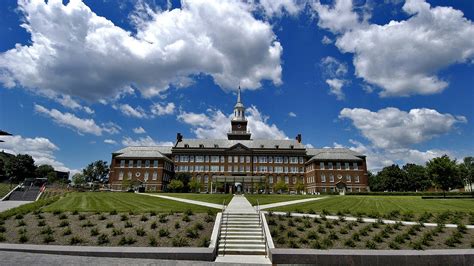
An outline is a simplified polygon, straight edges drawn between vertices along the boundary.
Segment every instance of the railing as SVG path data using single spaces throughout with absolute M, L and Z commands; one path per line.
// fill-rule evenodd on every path
M 222 209 L 222 215 L 221 220 L 219 224 L 218 238 L 217 236 L 218 241 L 216 244 L 217 246 L 218 251 L 219 249 L 219 244 L 221 243 L 222 229 L 223 222 L 225 218 L 226 213 L 225 210 L 226 209 L 225 200 L 223 200 Z M 225 222 L 226 229 L 225 230 L 224 244 L 224 248 L 223 252 L 225 256 L 225 252 L 227 233 L 227 218 Z
M 264 237 L 265 251 L 265 256 L 266 258 L 269 251 L 268 243 L 265 228 L 264 224 L 263 226 L 262 215 L 258 199 L 257 200 L 257 211 L 259 219 L 259 226 L 261 227 L 263 236 Z

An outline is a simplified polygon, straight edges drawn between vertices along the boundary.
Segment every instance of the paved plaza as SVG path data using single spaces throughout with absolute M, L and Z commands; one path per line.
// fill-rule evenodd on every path
M 20 206 L 29 203 L 33 202 L 31 201 L 0 201 L 0 212 L 1 212 Z

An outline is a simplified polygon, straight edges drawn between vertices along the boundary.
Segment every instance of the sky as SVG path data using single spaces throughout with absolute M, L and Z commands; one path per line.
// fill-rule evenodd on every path
M 446 154 L 459 160 L 474 153 L 474 2 L 461 0 L 428 1 L 422 0 L 339 0 L 329 1 L 307 0 L 249 0 L 245 1 L 209 0 L 156 1 L 134 0 L 48 0 L 3 0 L 0 9 L 0 129 L 12 133 L 12 137 L 1 137 L 0 150 L 13 153 L 29 153 L 38 164 L 50 164 L 58 170 L 77 172 L 94 160 L 110 161 L 112 152 L 129 145 L 173 145 L 178 131 L 186 138 L 226 138 L 238 87 L 242 88 L 242 98 L 253 139 L 292 139 L 300 133 L 307 148 L 340 147 L 350 148 L 366 155 L 369 169 L 375 171 L 392 164 L 419 163 Z

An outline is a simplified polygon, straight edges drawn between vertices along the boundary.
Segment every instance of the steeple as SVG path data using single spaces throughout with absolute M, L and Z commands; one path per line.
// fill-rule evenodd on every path
M 239 85 L 237 97 L 237 102 L 235 106 L 234 107 L 234 116 L 232 120 L 245 121 L 246 121 L 245 116 L 245 108 L 241 101 L 241 89 Z
M 231 140 L 249 140 L 251 136 L 250 132 L 247 131 L 247 121 L 245 117 L 245 108 L 242 102 L 241 101 L 241 90 L 240 86 L 239 86 L 237 94 L 237 102 L 234 107 L 234 114 L 231 123 L 231 130 L 228 134 L 228 139 Z

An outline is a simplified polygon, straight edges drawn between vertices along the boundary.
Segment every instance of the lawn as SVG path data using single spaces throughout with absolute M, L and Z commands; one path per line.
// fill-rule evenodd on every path
M 469 212 L 474 210 L 474 199 L 431 199 L 425 200 L 417 196 L 330 196 L 328 198 L 312 202 L 285 206 L 272 209 L 274 211 L 294 211 L 297 209 L 306 212 L 311 210 L 318 211 L 326 210 L 331 213 L 341 212 L 354 214 L 359 213 L 369 214 L 372 213 L 377 213 L 384 215 L 394 211 L 398 211 L 402 213 L 410 212 L 416 215 L 422 214 L 426 212 L 431 213 L 439 213 L 447 211 L 452 211 Z
M 153 211 L 158 212 L 184 212 L 185 210 L 192 209 L 193 211 L 198 213 L 207 212 L 209 208 L 201 206 L 183 203 L 170 200 L 131 193 L 123 192 L 75 192 L 68 194 L 54 203 L 48 206 L 43 210 L 48 211 L 68 211 L 91 212 L 109 212 L 115 210 L 119 212 L 127 212 L 131 211 L 140 213 Z
M 314 198 L 317 196 L 309 195 L 298 195 L 278 194 L 246 194 L 245 196 L 249 202 L 253 205 L 257 205 L 257 199 L 260 205 L 261 205 L 274 203 L 288 201 L 305 199 L 310 198 Z
M 0 183 L 0 199 L 2 198 L 12 190 L 10 189 L 13 189 L 17 184 L 10 185 L 10 183 Z
M 187 193 L 160 193 L 160 195 L 174 197 L 192 200 L 200 201 L 217 204 L 223 204 L 223 200 L 227 204 L 229 203 L 233 196 L 232 194 L 209 194 Z

